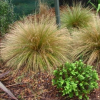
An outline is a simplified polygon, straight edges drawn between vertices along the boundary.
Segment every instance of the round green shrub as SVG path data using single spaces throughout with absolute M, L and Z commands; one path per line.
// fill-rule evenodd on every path
M 60 93 L 61 91 L 63 95 L 67 95 L 71 98 L 74 97 L 78 97 L 80 99 L 88 99 L 88 96 L 87 95 L 94 89 L 98 87 L 98 82 L 97 84 L 98 76 L 98 75 L 95 69 L 94 71 L 92 68 L 93 67 L 85 64 L 80 60 L 81 61 L 77 61 L 74 63 L 70 63 L 66 62 L 65 64 L 61 66 L 57 69 L 54 72 L 54 79 L 51 81 L 53 81 L 53 85 L 54 85 L 58 86 L 56 87 L 60 89 Z

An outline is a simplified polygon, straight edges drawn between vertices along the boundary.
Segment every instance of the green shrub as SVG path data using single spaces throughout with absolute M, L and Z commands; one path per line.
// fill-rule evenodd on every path
M 6 0 L 4 1 L 5 0 L 0 0 L 0 34 L 1 36 L 7 32 L 9 27 L 9 23 L 10 25 L 14 20 L 15 16 L 13 10 L 13 5 Z
M 63 95 L 67 95 L 71 98 L 74 97 L 78 97 L 80 99 L 88 99 L 88 96 L 87 95 L 94 89 L 98 87 L 98 82 L 97 84 L 98 76 L 98 75 L 95 69 L 94 71 L 92 68 L 93 67 L 85 64 L 80 60 L 81 61 L 77 61 L 74 63 L 70 63 L 66 62 L 65 64 L 61 66 L 57 69 L 54 72 L 54 79 L 51 81 L 53 81 L 53 85 L 56 85 L 60 90 L 63 94 Z
M 70 58 L 72 58 L 68 55 L 70 54 L 70 49 L 67 49 L 71 46 L 68 43 L 69 39 L 71 39 L 67 36 L 67 32 L 66 29 L 57 30 L 57 26 L 56 25 L 55 20 L 51 19 L 52 20 L 47 19 L 50 17 L 46 16 L 46 18 L 44 17 L 40 18 L 39 22 L 35 17 L 34 21 L 30 19 L 30 20 L 26 18 L 21 22 L 21 21 L 12 26 L 12 27 L 9 32 L 10 33 L 5 36 L 5 40 L 1 42 L 1 55 L 3 60 L 6 61 L 6 65 L 13 67 L 18 70 L 18 69 L 22 68 L 26 71 L 31 70 L 36 71 L 40 70 L 42 71 L 46 70 L 50 70 L 50 71 L 60 64 L 63 63 Z M 68 59 L 66 58 L 69 57 Z
M 83 27 L 87 27 L 89 24 L 90 21 L 91 23 L 93 14 L 91 13 L 91 9 L 87 7 L 85 8 L 82 7 L 81 3 L 78 4 L 73 4 L 73 7 L 68 6 L 64 8 L 61 12 L 61 22 L 63 27 L 67 27 L 69 30 L 83 28 Z

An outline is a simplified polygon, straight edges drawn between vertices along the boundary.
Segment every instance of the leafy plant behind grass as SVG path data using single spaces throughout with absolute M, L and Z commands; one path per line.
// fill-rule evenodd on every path
M 84 100 L 82 99 L 86 100 L 89 99 L 88 94 L 90 94 L 90 92 L 94 89 L 98 87 L 98 83 L 96 82 L 99 78 L 98 79 L 98 75 L 95 69 L 94 71 L 92 68 L 94 66 L 90 66 L 85 64 L 80 60 L 81 61 L 76 61 L 75 63 L 71 63 L 67 62 L 63 65 L 58 68 L 59 69 L 54 70 L 54 79 L 51 81 L 53 81 L 53 85 L 56 85 L 60 92 L 62 92 L 63 95 L 67 95 L 71 98 L 78 97 L 78 98 Z
M 14 25 L 10 30 L 9 34 L 6 35 L 4 41 L 2 41 L 1 46 L 1 54 L 2 58 L 6 63 L 7 61 L 6 65 L 14 68 L 17 70 L 21 68 L 25 70 L 24 71 L 32 70 L 33 71 L 37 71 L 41 70 L 42 71 L 47 70 L 51 71 L 53 69 L 58 65 L 65 62 L 67 60 L 71 58 L 70 55 L 70 46 L 68 43 L 69 39 L 71 39 L 67 36 L 67 32 L 66 29 L 57 30 L 57 27 L 55 23 L 55 20 L 48 20 L 48 18 L 43 17 L 42 16 L 41 21 L 37 22 L 39 21 L 36 19 L 33 21 L 30 19 L 25 18 L 22 22 L 19 22 Z
M 15 15 L 13 11 L 13 5 L 6 0 L 4 1 L 5 0 L 0 0 L 0 36 L 4 35 L 8 30 L 9 26 L 9 24 L 11 24 L 14 20 L 15 19 Z
M 73 7 L 67 6 L 62 10 L 61 15 L 61 22 L 63 27 L 66 27 L 70 30 L 77 29 L 81 28 L 86 27 L 88 26 L 90 21 L 92 21 L 92 16 L 91 9 L 87 7 L 88 8 L 82 8 L 84 7 L 80 4 L 82 3 L 76 3 L 78 4 L 73 3 Z
M 73 53 L 75 57 L 75 59 L 80 59 L 81 56 L 83 60 L 83 61 L 88 64 L 91 65 L 93 65 L 98 66 L 98 65 L 100 62 L 100 21 L 99 17 L 95 17 L 95 19 L 90 25 L 90 27 L 86 28 L 82 30 L 81 29 L 81 34 L 78 32 L 76 39 L 74 36 L 74 42 L 76 46 L 76 50 L 75 48 Z M 76 41 L 77 43 L 79 45 L 76 45 Z
M 88 4 L 89 2 L 96 10 L 98 14 L 100 10 L 100 0 L 97 0 L 97 4 L 98 2 L 97 6 L 90 0 L 88 0 Z

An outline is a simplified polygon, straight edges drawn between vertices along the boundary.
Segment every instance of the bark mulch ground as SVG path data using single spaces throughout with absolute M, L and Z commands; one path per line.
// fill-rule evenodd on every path
M 31 73 L 27 73 L 23 74 L 21 71 L 16 74 L 17 75 L 12 76 L 10 73 L 4 77 L 0 79 L 1 82 L 18 98 L 18 100 L 78 100 L 77 98 L 71 99 L 70 99 L 66 96 L 62 97 L 62 95 L 57 89 L 55 86 L 52 86 L 52 81 L 53 75 L 51 75 L 47 73 L 36 73 L 38 74 Z M 100 100 L 100 84 L 100 80 L 98 81 L 99 87 L 98 89 L 96 89 L 89 94 L 90 100 Z M 10 96 L 0 89 L 0 100 L 15 100 L 10 97 Z M 0 66 L 0 74 L 6 71 L 7 69 L 5 70 L 3 66 Z M 99 75 L 99 80 L 100 78 L 100 73 Z

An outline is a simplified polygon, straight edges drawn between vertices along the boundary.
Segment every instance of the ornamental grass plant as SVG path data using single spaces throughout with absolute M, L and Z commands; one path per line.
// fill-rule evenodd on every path
M 76 44 L 76 47 L 73 52 L 73 54 L 75 58 L 75 60 L 77 59 L 81 59 L 86 63 L 90 65 L 98 66 L 100 62 L 100 21 L 99 16 L 95 16 L 93 21 L 90 25 L 89 27 L 82 29 L 79 33 L 78 31 L 77 36 L 74 36 L 74 41 L 73 39 L 75 46 Z
M 43 14 L 47 13 L 50 8 L 45 2 L 39 2 L 39 14 Z
M 10 28 L 9 32 L 10 33 L 5 35 L 5 39 L 1 42 L 1 55 L 2 59 L 6 62 L 6 65 L 15 69 L 15 70 L 19 70 L 21 68 L 25 70 L 23 71 L 36 71 L 34 72 L 41 71 L 52 71 L 52 69 L 56 68 L 56 66 L 61 64 L 67 61 L 71 58 L 70 53 L 70 46 L 68 43 L 70 40 L 70 36 L 69 38 L 68 33 L 65 28 L 60 30 L 57 29 L 57 26 L 54 19 L 50 20 L 48 20 L 49 16 L 48 18 L 42 17 L 40 21 L 38 21 L 35 17 L 35 20 L 34 21 L 30 19 L 26 18 L 22 21 L 16 23 Z
M 31 14 L 27 16 L 27 18 L 32 19 L 34 20 L 35 18 L 39 20 L 37 21 L 41 20 L 41 17 L 45 17 L 45 18 L 49 16 L 49 19 L 47 20 L 53 20 L 51 19 L 55 17 L 55 15 L 54 11 L 55 13 L 54 9 L 50 8 L 47 3 L 46 3 L 42 1 L 42 3 L 40 0 L 39 5 L 39 7 L 38 12 L 37 10 L 35 14 Z
M 61 23 L 63 27 L 67 27 L 69 30 L 78 29 L 85 27 L 87 27 L 92 20 L 93 20 L 92 15 L 93 17 L 93 13 L 92 13 L 90 8 L 88 7 L 86 7 L 84 8 L 81 3 L 77 3 L 75 4 L 74 2 L 72 7 L 68 6 L 65 7 L 61 12 Z

